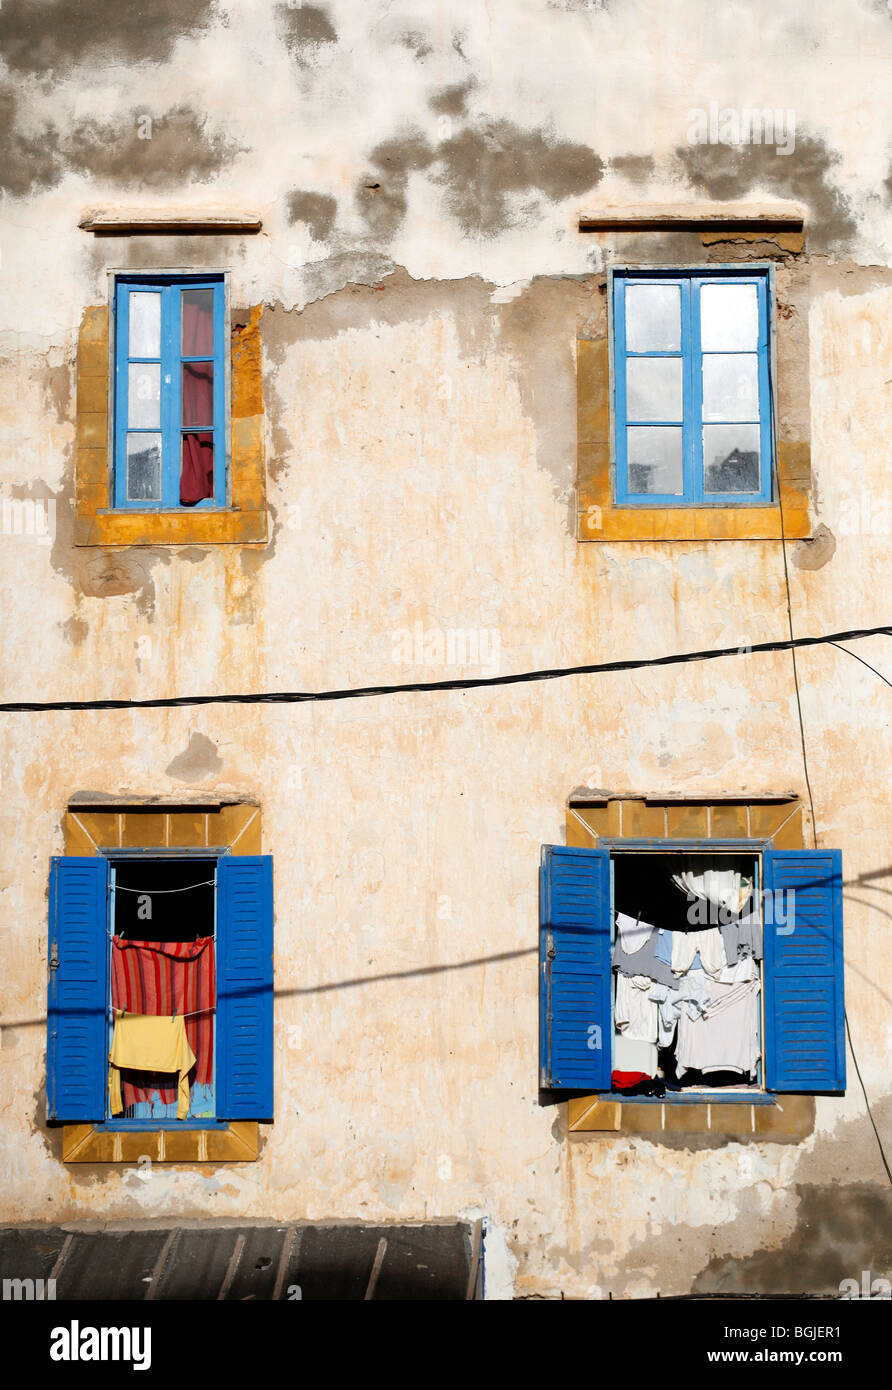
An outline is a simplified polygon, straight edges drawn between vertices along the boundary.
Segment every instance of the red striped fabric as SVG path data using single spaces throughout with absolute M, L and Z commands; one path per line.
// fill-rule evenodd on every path
M 112 1006 L 139 1014 L 170 1016 L 174 1014 L 186 1015 L 186 1034 L 196 1058 L 196 1066 L 190 1074 L 190 1084 L 208 1084 L 212 1077 L 214 1008 L 216 1001 L 215 960 L 212 937 L 199 938 L 193 942 L 157 942 L 125 940 L 115 934 L 112 953 Z M 176 1080 L 166 1075 L 124 1070 L 121 1075 L 124 1106 L 150 1100 L 156 1090 L 164 1103 L 174 1103 L 177 1097 Z

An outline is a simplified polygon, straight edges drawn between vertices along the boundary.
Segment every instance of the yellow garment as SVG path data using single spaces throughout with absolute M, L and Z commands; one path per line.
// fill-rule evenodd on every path
M 115 1023 L 109 1059 L 109 1089 L 110 1111 L 113 1116 L 123 1111 L 120 1068 L 173 1073 L 179 1072 L 177 1118 L 185 1119 L 191 1101 L 187 1074 L 197 1061 L 186 1036 L 184 1018 L 128 1014 L 115 1009 Z

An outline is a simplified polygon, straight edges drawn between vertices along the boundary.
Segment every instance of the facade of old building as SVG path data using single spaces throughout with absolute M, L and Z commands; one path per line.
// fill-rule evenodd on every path
M 513 0 L 507 5 L 157 3 L 145 23 L 130 6 L 45 0 L 0 11 L 6 141 L 0 294 L 2 697 L 2 726 L 0 1222 L 72 1223 L 482 1224 L 487 1298 L 837 1292 L 842 1279 L 892 1270 L 886 1154 L 892 1141 L 890 720 L 890 637 L 763 651 L 758 645 L 888 625 L 892 430 L 892 10 L 881 0 L 718 6 L 702 0 Z M 601 941 L 611 854 L 749 854 L 765 887 L 799 886 L 804 924 L 766 924 L 759 1071 L 752 1089 L 623 1098 L 610 1089 L 610 959 L 586 958 L 579 1018 L 554 984 L 568 928 L 555 878 L 567 862 L 581 868 L 581 926 Z M 151 1108 L 105 1116 L 110 958 L 123 938 L 174 941 L 214 935 L 219 1003 L 205 1086 L 185 1123 Z M 711 349 L 735 357 L 733 383 L 709 382 L 707 292 L 737 287 L 757 310 Z M 494 677 L 717 650 L 721 658 L 499 685 Z M 345 691 L 429 683 L 442 687 L 311 701 L 190 703 L 186 697 Z M 168 915 L 190 871 L 209 874 L 211 901 Z M 626 294 L 666 289 L 636 340 Z M 126 893 L 152 900 L 125 928 Z

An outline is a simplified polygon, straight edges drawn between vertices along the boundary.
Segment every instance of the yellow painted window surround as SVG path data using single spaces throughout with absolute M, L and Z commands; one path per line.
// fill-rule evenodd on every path
M 77 420 L 75 544 L 81 546 L 111 546 L 235 543 L 266 543 L 268 533 L 264 444 L 265 429 L 261 366 L 261 305 L 232 315 L 230 334 L 230 473 L 231 477 L 229 506 L 219 510 L 126 512 L 110 508 L 111 454 L 109 432 L 110 388 L 109 351 L 109 314 L 106 304 L 85 308 L 78 337 L 76 416 Z
M 566 809 L 566 844 L 583 848 L 596 848 L 602 839 L 770 839 L 777 849 L 796 849 L 805 846 L 804 810 L 796 794 L 789 793 L 757 799 L 731 798 L 687 800 L 629 795 L 572 798 Z M 640 1105 L 603 1100 L 598 1094 L 569 1098 L 566 1112 L 567 1134 L 660 1134 L 733 1137 L 742 1141 L 798 1142 L 813 1131 L 815 1106 L 813 1096 L 783 1095 L 777 1105 L 711 1104 L 701 1097 L 686 1103 Z
M 159 849 L 225 847 L 233 854 L 252 855 L 261 853 L 261 811 L 255 804 L 242 803 L 201 807 L 167 808 L 106 808 L 69 806 L 63 822 L 64 854 L 71 856 L 91 856 L 112 848 Z M 178 1130 L 171 1129 L 118 1131 L 96 1128 L 90 1124 L 66 1124 L 62 1126 L 62 1160 L 66 1163 L 134 1163 L 147 1154 L 153 1162 L 247 1162 L 259 1158 L 259 1124 L 255 1121 L 230 1122 L 226 1128 Z

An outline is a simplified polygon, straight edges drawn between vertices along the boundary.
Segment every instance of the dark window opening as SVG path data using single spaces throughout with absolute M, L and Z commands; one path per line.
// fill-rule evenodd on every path
M 124 939 L 172 942 L 191 942 L 214 933 L 215 859 L 157 859 L 141 858 L 137 860 L 116 860 L 114 868 L 114 933 Z
M 758 860 L 752 855 L 733 853 L 652 853 L 628 851 L 612 853 L 613 905 L 613 1090 L 627 1094 L 660 1096 L 672 1092 L 761 1088 L 762 1081 L 762 1036 L 761 1021 L 762 955 Z M 693 933 L 706 933 L 695 942 L 681 943 Z
M 180 1019 L 179 1048 L 186 1052 L 182 1075 L 187 1077 L 188 1095 L 180 1090 L 180 1073 L 150 1070 L 148 1058 L 135 1066 L 121 1065 L 116 1076 L 114 1104 L 124 1103 L 111 1117 L 131 1120 L 214 1119 L 216 1106 L 215 1065 L 216 969 L 215 944 L 216 858 L 157 858 L 143 857 L 113 861 L 113 911 L 110 972 L 110 1046 L 114 1046 L 116 1027 L 127 1027 L 126 1014 Z M 189 1047 L 194 1060 L 186 1074 Z

